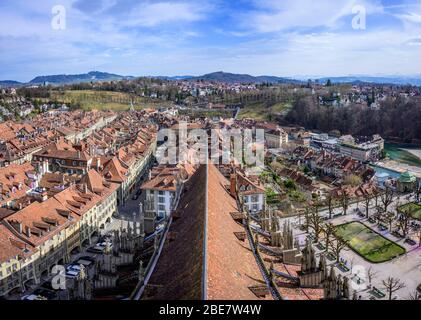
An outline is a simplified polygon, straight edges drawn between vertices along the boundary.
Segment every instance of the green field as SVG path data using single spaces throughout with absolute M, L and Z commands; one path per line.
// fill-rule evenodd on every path
M 100 110 L 108 110 L 123 111 L 129 109 L 132 100 L 135 108 L 135 109 L 152 108 L 159 106 L 166 106 L 172 103 L 160 100 L 153 100 L 136 96 L 132 96 L 126 93 L 120 92 L 105 91 L 85 90 L 67 90 L 65 91 L 52 91 L 51 94 L 50 100 L 54 100 L 63 103 L 80 104 L 81 108 L 85 110 L 91 110 L 95 109 Z
M 248 118 L 252 118 L 256 120 L 270 121 L 272 117 L 277 115 L 286 113 L 291 107 L 291 105 L 287 103 L 279 103 L 269 106 L 264 103 L 254 103 L 246 106 L 240 110 L 238 117 L 240 119 Z
M 399 211 L 402 212 L 410 209 L 411 215 L 414 219 L 421 220 L 421 205 L 419 205 L 415 203 L 409 203 L 404 205 L 403 204 L 400 208 L 399 206 Z
M 353 222 L 336 226 L 336 234 L 343 239 L 349 242 L 349 247 L 364 258 L 373 263 L 378 263 L 390 260 L 399 255 L 405 254 L 406 250 L 402 247 L 378 234 L 360 222 Z

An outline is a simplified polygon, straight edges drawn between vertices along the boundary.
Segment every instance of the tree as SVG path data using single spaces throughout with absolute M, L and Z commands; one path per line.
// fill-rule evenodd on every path
M 325 236 L 325 249 L 327 253 L 329 247 L 330 241 L 331 236 L 334 235 L 335 230 L 335 226 L 331 223 L 326 223 L 323 228 Z
M 284 184 L 285 188 L 289 189 L 290 190 L 296 190 L 296 185 L 294 181 L 290 179 L 289 179 L 285 181 Z
M 417 184 L 415 191 L 415 195 L 416 195 L 417 202 L 420 202 L 421 190 L 421 184 Z
M 335 240 L 333 241 L 331 241 L 331 245 L 332 251 L 334 254 L 336 258 L 336 262 L 339 262 L 340 260 L 340 254 L 344 248 L 348 245 L 348 241 L 347 241 L 342 238 L 338 236 L 334 236 Z
M 412 213 L 413 209 L 408 209 L 402 211 L 398 219 L 398 227 L 402 232 L 405 238 L 407 236 L 409 229 L 410 222 L 412 215 Z
M 373 195 L 375 200 L 375 206 L 378 207 L 378 202 L 380 194 L 380 192 L 377 188 L 373 191 Z
M 398 291 L 406 287 L 406 286 L 400 279 L 391 277 L 386 278 L 388 279 L 382 281 L 382 283 L 388 294 L 388 299 L 391 300 L 392 300 L 393 294 Z
M 344 178 L 344 185 L 347 185 L 355 187 L 361 185 L 362 181 L 361 177 L 357 175 L 351 174 Z
M 384 208 L 384 212 L 386 212 L 389 206 L 393 201 L 394 192 L 393 191 L 389 186 L 387 186 L 384 193 L 381 196 L 381 200 L 383 204 Z
M 342 189 L 342 195 L 340 197 L 340 202 L 343 210 L 344 216 L 345 214 L 346 216 L 349 205 L 349 202 L 350 198 L 346 190 Z
M 371 199 L 370 195 L 366 193 L 365 192 L 363 197 L 364 201 L 364 205 L 366 213 L 366 217 L 368 220 L 369 216 L 369 207 Z
M 316 207 L 309 211 L 309 220 L 308 218 L 309 227 L 313 230 L 315 237 L 316 244 L 319 240 L 320 235 L 323 230 L 323 222 L 324 222 L 323 218 L 319 215 L 318 208 Z
M 328 209 L 329 215 L 329 219 L 331 219 L 333 214 L 334 205 L 335 201 L 334 197 L 329 193 L 327 196 L 326 201 L 326 202 Z
M 389 230 L 391 233 L 392 229 L 392 226 L 393 222 L 395 219 L 395 214 L 390 212 L 389 212 L 385 214 L 384 218 L 385 222 L 387 222 L 389 225 Z
M 421 300 L 421 294 L 417 291 L 419 290 L 415 290 L 409 294 L 408 300 L 413 300 L 411 301 L 415 300 L 416 301 Z
M 306 207 L 304 212 L 304 216 L 305 220 L 303 227 L 304 225 L 304 229 L 306 232 L 307 233 L 309 232 L 310 216 L 310 209 L 307 207 Z
M 378 273 L 376 271 L 375 272 L 371 266 L 370 266 L 368 270 L 367 271 L 367 276 L 369 281 L 369 285 L 371 289 L 373 279 L 377 276 Z

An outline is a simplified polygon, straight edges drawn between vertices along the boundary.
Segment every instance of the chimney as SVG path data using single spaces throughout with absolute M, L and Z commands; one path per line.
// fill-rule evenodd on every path
M 88 188 L 86 183 L 84 183 L 83 186 L 83 191 L 86 195 L 88 192 Z
M 235 199 L 236 197 L 236 175 L 235 173 L 230 175 L 230 193 Z
M 98 172 L 100 171 L 100 167 L 101 163 L 100 157 L 98 157 L 97 160 L 97 164 L 96 168 Z
M 44 168 L 43 166 L 43 173 L 41 174 L 44 174 L 48 172 L 49 172 L 49 165 L 48 160 L 44 160 L 43 164 Z
M 23 231 L 22 225 L 19 221 L 15 220 L 11 220 L 13 221 L 10 221 L 10 223 L 15 230 L 21 234 Z
M 31 230 L 27 225 L 25 228 L 25 233 L 28 238 L 32 237 L 31 236 Z

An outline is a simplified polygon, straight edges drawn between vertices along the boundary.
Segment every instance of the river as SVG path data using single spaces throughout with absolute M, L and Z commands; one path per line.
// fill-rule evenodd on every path
M 416 166 L 421 168 L 421 160 L 420 158 L 405 150 L 403 149 L 406 149 L 421 150 L 421 148 L 419 147 L 409 147 L 406 145 L 399 144 L 385 143 L 385 150 L 388 154 L 390 159 L 393 160 L 413 166 Z

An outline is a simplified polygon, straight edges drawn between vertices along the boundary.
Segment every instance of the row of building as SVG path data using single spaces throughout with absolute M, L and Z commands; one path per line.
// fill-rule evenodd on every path
M 156 127 L 148 121 L 147 113 L 121 113 L 105 126 L 96 127 L 86 138 L 73 140 L 64 138 L 57 139 L 31 155 L 31 162 L 6 164 L 0 171 L 1 202 L 0 215 L 0 296 L 9 294 L 16 290 L 24 291 L 26 286 L 39 283 L 42 277 L 49 274 L 53 266 L 67 263 L 73 252 L 81 251 L 90 244 L 93 237 L 100 234 L 111 221 L 113 216 L 118 210 L 118 205 L 123 204 L 142 183 L 142 178 L 153 163 L 156 144 Z M 104 137 L 101 151 L 96 148 L 96 140 Z

